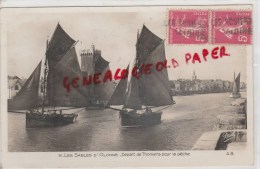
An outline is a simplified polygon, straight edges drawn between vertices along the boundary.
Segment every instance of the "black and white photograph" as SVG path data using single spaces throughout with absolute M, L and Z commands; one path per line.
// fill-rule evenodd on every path
M 149 161 L 158 158 L 166 158 L 166 163 L 161 166 L 185 166 L 185 159 L 177 162 L 178 158 L 191 158 L 193 166 L 220 165 L 218 155 L 227 158 L 222 164 L 235 165 L 251 165 L 253 160 L 253 133 L 252 56 L 252 5 L 231 5 L 229 6 L 202 6 L 104 7 L 22 8 L 2 8 L 2 14 L 5 18 L 2 23 L 3 27 L 1 31 L 3 48 L 1 62 L 1 91 L 5 91 L 2 96 L 1 108 L 5 118 L 4 143 L 6 147 L 2 149 L 7 155 L 4 159 L 9 166 L 17 166 L 11 163 L 12 156 L 26 158 L 26 154 L 33 156 L 32 163 L 23 161 L 25 166 L 29 166 L 44 158 L 53 158 L 57 166 L 62 166 L 62 160 L 73 160 L 77 157 L 81 162 L 75 166 L 89 166 L 83 160 L 111 160 L 125 161 L 137 159 L 146 163 L 142 165 L 138 161 L 137 166 L 150 166 Z M 203 160 L 199 154 L 208 160 Z

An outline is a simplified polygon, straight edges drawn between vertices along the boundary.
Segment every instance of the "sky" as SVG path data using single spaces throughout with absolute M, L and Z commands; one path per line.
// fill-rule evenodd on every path
M 137 31 L 141 29 L 144 24 L 156 35 L 165 40 L 165 45 L 166 57 L 169 61 L 173 58 L 179 62 L 179 67 L 168 69 L 169 78 L 175 80 L 180 78 L 189 79 L 192 77 L 193 71 L 195 71 L 198 79 L 220 79 L 232 81 L 234 72 L 241 73 L 241 80 L 246 82 L 247 66 L 247 57 L 251 57 L 251 46 L 215 44 L 193 45 L 168 44 L 167 31 L 167 9 L 163 7 L 137 8 L 133 8 L 58 8 L 45 8 L 41 9 L 37 8 L 19 9 L 20 8 L 9 10 L 3 8 L 3 12 L 6 19 L 4 23 L 7 29 L 7 51 L 8 75 L 16 75 L 23 78 L 28 78 L 39 62 L 45 58 L 46 40 L 51 38 L 51 37 L 58 22 L 62 27 L 74 40 L 79 41 L 76 46 L 79 62 L 80 60 L 79 54 L 81 50 L 90 48 L 91 44 L 94 44 L 96 48 L 102 51 L 103 58 L 110 62 L 110 67 L 113 72 L 118 68 L 125 68 L 135 55 L 135 46 L 137 35 Z M 215 47 L 220 47 L 225 45 L 227 53 L 231 56 L 215 60 L 209 57 L 207 62 L 204 62 L 202 58 L 202 63 L 188 64 L 185 63 L 185 54 L 190 53 L 192 54 L 196 52 L 200 55 L 204 47 L 210 51 Z

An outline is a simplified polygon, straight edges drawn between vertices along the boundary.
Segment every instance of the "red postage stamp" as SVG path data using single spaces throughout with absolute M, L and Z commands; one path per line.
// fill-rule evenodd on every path
M 169 44 L 201 44 L 208 43 L 208 27 L 209 19 L 208 11 L 200 10 L 181 11 L 179 10 L 171 10 L 169 11 L 168 32 L 168 40 Z
M 251 12 L 249 11 L 213 11 L 212 14 L 212 43 L 216 43 L 237 44 L 251 44 L 252 24 L 252 19 Z

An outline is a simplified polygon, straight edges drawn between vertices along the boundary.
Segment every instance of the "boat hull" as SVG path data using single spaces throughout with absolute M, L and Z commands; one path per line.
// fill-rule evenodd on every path
M 64 125 L 72 123 L 75 121 L 78 115 L 76 114 L 44 114 L 30 113 L 26 113 L 26 126 L 27 128 L 40 127 L 48 127 Z
M 125 110 L 121 110 L 120 112 L 121 124 L 122 127 L 139 127 L 155 125 L 160 123 L 161 122 L 161 118 L 162 112 L 160 111 L 156 112 L 152 112 L 140 114 L 138 114 L 134 111 L 129 111 L 129 112 Z
M 238 98 L 242 96 L 238 93 L 239 94 L 234 93 L 231 93 L 229 97 L 234 98 Z

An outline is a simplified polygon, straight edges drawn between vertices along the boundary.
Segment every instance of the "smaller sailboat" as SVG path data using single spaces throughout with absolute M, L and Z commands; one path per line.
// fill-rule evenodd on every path
M 38 102 L 39 98 L 38 94 L 40 77 L 41 67 L 41 62 L 40 62 L 21 89 L 13 99 L 8 105 L 8 111 L 17 112 L 17 110 L 22 110 L 27 109 L 26 116 L 26 127 L 42 127 L 59 125 L 71 123 L 76 119 L 77 115 L 77 114 L 74 113 L 70 114 L 64 114 L 62 113 L 62 109 L 56 110 L 58 109 L 46 109 L 44 105 L 44 104 L 40 108 Z
M 241 97 L 240 92 L 240 72 L 237 76 L 236 78 L 235 76 L 235 72 L 234 74 L 234 79 L 233 84 L 232 91 L 230 95 L 231 98 L 237 98 Z
M 127 69 L 129 73 L 129 77 L 124 79 L 120 80 L 111 98 L 108 103 L 108 105 L 123 105 L 123 108 L 119 111 L 121 120 L 121 126 L 126 127 L 135 127 L 148 126 L 157 124 L 161 122 L 162 109 L 164 109 L 174 104 L 175 103 L 171 95 L 170 84 L 168 76 L 167 67 L 159 71 L 157 70 L 155 65 L 160 62 L 161 63 L 166 61 L 165 53 L 164 40 L 163 40 L 154 34 L 144 25 L 140 34 L 140 36 L 138 32 L 137 38 L 136 49 L 136 55 L 133 66 L 133 69 L 128 65 Z M 142 69 L 143 65 L 147 65 L 148 64 L 152 65 L 151 70 L 149 74 L 144 74 Z M 136 74 L 134 77 L 132 71 L 128 70 L 135 70 L 136 70 Z
M 82 50 L 81 55 L 81 66 L 83 75 L 88 77 L 91 76 L 93 77 L 96 74 L 100 74 L 100 79 L 104 78 L 105 72 L 109 70 L 110 70 L 109 63 L 109 62 L 104 59 L 101 54 L 101 50 L 97 50 L 93 44 L 92 47 L 91 45 L 92 50 Z M 107 81 L 106 83 L 95 84 L 91 84 L 87 87 L 89 99 L 90 101 L 86 107 L 87 110 L 93 110 L 104 109 L 107 107 L 106 105 L 114 90 L 114 86 L 112 82 L 111 81 Z

